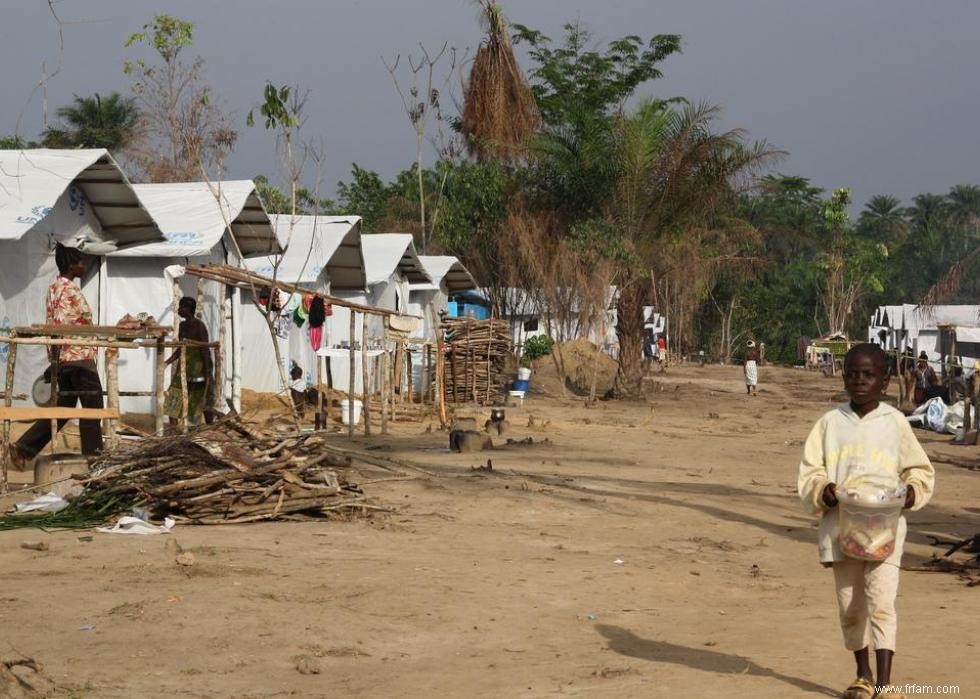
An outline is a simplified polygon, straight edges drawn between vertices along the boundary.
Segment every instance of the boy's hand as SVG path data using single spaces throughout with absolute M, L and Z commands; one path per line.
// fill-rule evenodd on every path
M 837 506 L 838 502 L 836 494 L 836 484 L 832 483 L 828 483 L 825 487 L 820 498 L 826 507 L 831 508 Z
M 904 506 L 906 510 L 914 506 L 915 502 L 915 490 L 911 487 L 907 487 L 907 491 Z

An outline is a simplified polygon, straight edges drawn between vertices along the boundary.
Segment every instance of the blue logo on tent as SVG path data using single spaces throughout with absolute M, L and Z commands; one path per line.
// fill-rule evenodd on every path
M 79 216 L 84 216 L 87 199 L 83 191 L 73 184 L 69 188 L 69 206 L 72 211 L 77 211 Z
M 52 207 L 42 206 L 34 206 L 31 211 L 32 216 L 21 216 L 17 218 L 17 223 L 33 225 L 39 222 L 53 210 Z
M 203 242 L 203 237 L 200 233 L 194 232 L 166 232 L 164 235 L 169 245 L 178 246 L 186 246 L 201 245 Z

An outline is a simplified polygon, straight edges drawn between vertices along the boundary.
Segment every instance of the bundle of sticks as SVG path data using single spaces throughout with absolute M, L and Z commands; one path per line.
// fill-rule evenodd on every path
M 277 434 L 234 419 L 229 419 L 182 435 L 149 438 L 111 451 L 94 464 L 92 474 L 83 480 L 83 493 L 77 498 L 94 506 L 114 502 L 145 508 L 154 517 L 168 516 L 187 523 L 218 524 L 322 517 L 331 512 L 365 507 L 360 489 L 348 483 L 345 475 L 351 458 L 326 449 L 322 433 Z
M 443 327 L 446 332 L 446 397 L 456 403 L 471 401 L 485 406 L 500 403 L 506 395 L 507 381 L 505 367 L 512 348 L 512 339 L 508 323 L 498 319 L 477 320 L 472 318 L 446 318 L 443 322 Z

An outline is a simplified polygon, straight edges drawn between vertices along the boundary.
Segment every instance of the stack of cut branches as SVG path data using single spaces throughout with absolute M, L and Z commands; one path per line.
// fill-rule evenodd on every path
M 84 492 L 71 503 L 76 508 L 92 505 L 102 507 L 110 501 L 145 508 L 155 517 L 169 516 L 179 521 L 201 524 L 219 524 L 321 517 L 340 510 L 371 509 L 357 488 L 349 484 L 343 474 L 333 469 L 350 467 L 350 458 L 327 449 L 322 434 L 312 433 L 279 434 L 259 430 L 233 418 L 182 435 L 150 438 L 106 454 L 94 466 L 93 473 L 83 481 Z
M 478 404 L 489 405 L 501 402 L 506 395 L 508 377 L 504 375 L 507 359 L 511 355 L 512 339 L 508 323 L 498 319 L 447 318 L 443 322 L 443 327 L 446 332 L 446 397 L 456 403 L 473 401 Z

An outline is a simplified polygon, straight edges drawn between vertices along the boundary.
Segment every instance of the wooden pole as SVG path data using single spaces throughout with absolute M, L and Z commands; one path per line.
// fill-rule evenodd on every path
M 118 359 L 119 349 L 107 349 L 105 353 L 107 390 L 107 398 L 108 408 L 113 409 L 118 411 L 119 407 Z M 119 442 L 117 433 L 118 423 L 118 418 L 111 418 L 106 421 L 107 425 L 107 434 L 109 443 L 112 448 L 117 447 Z
M 367 352 L 368 324 L 368 314 L 362 314 L 361 362 L 362 364 L 362 392 L 363 406 L 364 432 L 366 436 L 370 436 L 371 432 L 370 417 L 370 396 L 368 358 Z
M 181 297 L 181 290 L 176 278 L 172 285 L 172 302 L 173 324 L 173 332 L 175 336 L 178 334 L 180 318 L 178 312 L 179 301 Z
M 326 429 L 326 422 L 323 411 L 323 398 L 322 385 L 323 363 L 325 358 L 315 354 L 316 366 L 316 387 L 317 393 L 316 416 L 314 422 L 316 429 Z
M 224 412 L 224 376 L 227 330 L 227 317 L 226 310 L 228 288 L 223 284 L 219 284 L 219 295 L 218 348 L 215 354 L 212 399 L 211 407 L 219 412 Z
M 436 321 L 436 384 L 435 388 L 439 411 L 440 426 L 444 429 L 447 425 L 447 415 L 445 397 L 445 360 L 441 325 Z
M 350 318 L 349 363 L 348 402 L 348 417 L 349 421 L 348 430 L 348 438 L 353 440 L 354 430 L 354 416 L 355 412 L 354 405 L 355 379 L 355 349 L 356 315 L 355 311 L 351 308 L 350 313 Z
M 425 379 L 424 388 L 421 393 L 423 403 L 427 402 L 430 398 L 432 394 L 432 385 L 433 377 L 431 371 L 432 358 L 431 355 L 431 345 L 427 343 L 423 346 L 424 355 L 423 362 Z
M 491 394 L 492 390 L 491 365 L 491 361 L 493 337 L 494 328 L 493 327 L 493 319 L 491 316 L 487 350 L 487 360 L 486 364 L 487 382 L 486 404 L 491 405 L 492 398 Z M 598 359 L 598 351 L 596 354 L 596 362 Z
M 3 436 L 2 453 L 2 469 L 0 469 L 0 493 L 6 494 L 8 490 L 8 468 L 12 465 L 9 454 L 11 430 L 11 424 L 9 420 L 3 420 Z M 9 344 L 9 353 L 7 358 L 4 400 L 4 405 L 8 408 L 12 406 L 14 383 L 14 376 L 17 352 L 17 344 Z
M 164 340 L 162 337 L 157 340 L 155 355 L 155 432 L 157 436 L 163 436 L 165 427 L 164 403 L 165 391 L 165 359 Z
M 407 399 L 409 404 L 414 403 L 413 363 L 411 348 L 406 347 L 406 367 Z
M 179 426 L 182 433 L 186 433 L 188 429 L 189 398 L 186 367 L 187 363 L 186 351 L 188 347 L 180 347 L 179 367 L 181 382 L 181 410 Z
M 381 396 L 381 428 L 383 436 L 388 434 L 388 394 L 390 383 L 388 375 L 389 367 L 389 359 L 387 343 L 387 334 L 386 329 L 383 332 L 382 354 L 380 358 L 381 362 L 380 378 L 381 382 L 380 390 Z

